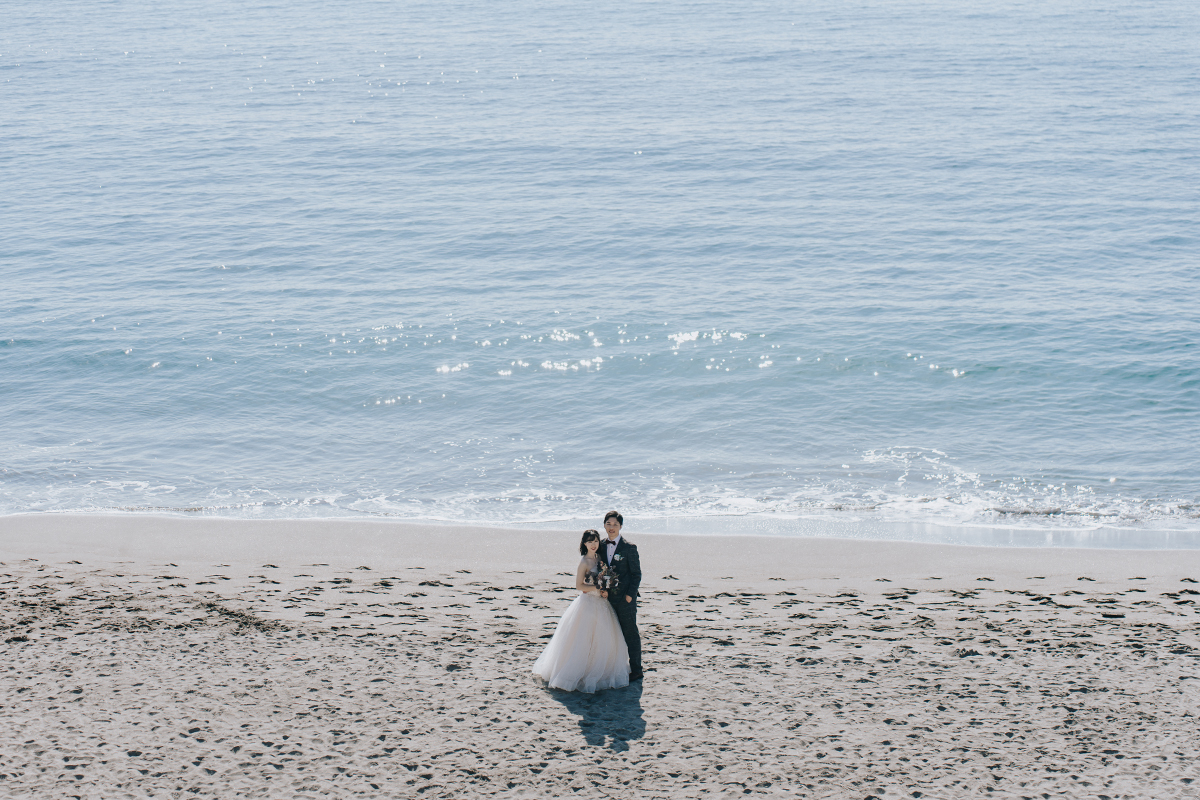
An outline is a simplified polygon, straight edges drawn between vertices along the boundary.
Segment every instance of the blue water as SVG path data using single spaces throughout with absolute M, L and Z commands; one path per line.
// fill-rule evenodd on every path
M 379 516 L 517 524 L 593 518 L 614 505 L 638 520 L 745 519 L 1100 529 L 1115 543 L 1123 530 L 1200 531 L 1200 18 L 1191 2 L 467 3 L 161 1 L 7 5 L 0 46 L 0 512 L 131 510 L 233 516 Z

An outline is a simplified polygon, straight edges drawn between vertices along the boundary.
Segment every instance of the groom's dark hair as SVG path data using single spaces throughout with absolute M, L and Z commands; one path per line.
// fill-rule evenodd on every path
M 583 534 L 580 545 L 580 551 L 581 555 L 587 555 L 586 543 L 594 539 L 599 542 L 601 539 L 599 532 L 593 529 L 588 529 Z
M 618 524 L 623 526 L 623 518 L 621 514 L 617 511 L 614 510 L 607 513 L 604 518 L 604 523 L 607 523 L 608 519 L 615 518 L 618 522 Z

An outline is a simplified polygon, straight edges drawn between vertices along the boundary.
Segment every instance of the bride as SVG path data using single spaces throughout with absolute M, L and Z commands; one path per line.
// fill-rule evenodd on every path
M 615 613 L 607 599 L 607 593 L 596 586 L 602 563 L 598 556 L 601 536 L 596 530 L 586 530 L 583 535 L 580 546 L 581 560 L 576 573 L 576 588 L 582 593 L 571 604 L 563 615 L 549 644 L 534 664 L 533 671 L 552 688 L 586 692 L 626 686 L 629 682 L 628 650 Z

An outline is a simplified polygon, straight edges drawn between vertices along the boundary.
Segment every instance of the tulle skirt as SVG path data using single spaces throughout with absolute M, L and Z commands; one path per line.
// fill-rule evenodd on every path
M 549 644 L 534 664 L 533 671 L 551 687 L 571 691 L 594 692 L 598 690 L 626 686 L 629 682 L 628 650 L 615 613 L 607 600 L 586 592 L 574 600 L 563 615 Z

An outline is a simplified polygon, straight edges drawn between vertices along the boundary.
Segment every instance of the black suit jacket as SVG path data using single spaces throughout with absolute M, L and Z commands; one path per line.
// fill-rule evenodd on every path
M 637 600 L 642 575 L 637 547 L 622 537 L 616 549 L 611 562 L 607 562 L 610 568 L 616 575 L 619 581 L 619 586 L 615 594 L 622 599 L 626 594 Z M 601 555 L 607 560 L 608 547 L 607 540 L 601 540 Z

